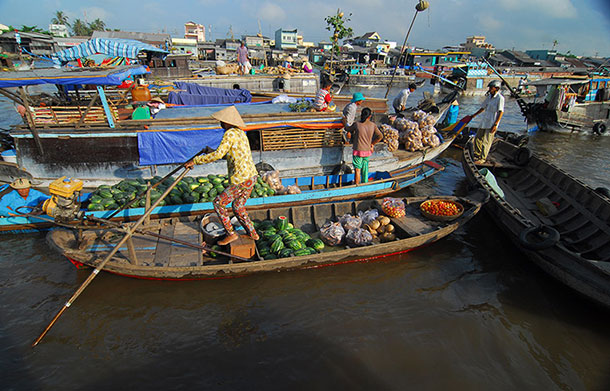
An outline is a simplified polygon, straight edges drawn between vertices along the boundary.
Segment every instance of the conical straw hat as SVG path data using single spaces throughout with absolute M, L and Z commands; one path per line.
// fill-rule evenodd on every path
M 231 106 L 212 114 L 211 117 L 220 121 L 237 127 L 242 129 L 246 127 L 246 126 L 235 106 Z

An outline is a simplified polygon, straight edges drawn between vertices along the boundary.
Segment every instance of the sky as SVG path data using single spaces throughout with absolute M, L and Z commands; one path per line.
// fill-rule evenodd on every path
M 192 21 L 206 26 L 206 37 L 214 39 L 227 38 L 231 28 L 236 39 L 244 34 L 256 34 L 260 31 L 273 39 L 275 30 L 297 28 L 306 41 L 330 40 L 324 19 L 339 9 L 352 16 L 348 26 L 353 28 L 355 35 L 377 30 L 382 39 L 402 43 L 415 13 L 416 0 L 285 1 L 257 0 L 196 0 L 150 1 L 112 0 L 99 1 L 79 0 L 0 0 L 0 23 L 13 26 L 36 25 L 46 30 L 56 10 L 61 10 L 72 20 L 79 18 L 90 22 L 99 17 L 108 27 L 127 31 L 166 32 L 175 37 L 183 36 L 185 22 Z M 497 48 L 521 50 L 553 48 L 553 42 L 558 41 L 555 49 L 562 53 L 590 56 L 610 56 L 610 0 L 429 0 L 430 6 L 428 10 L 418 13 L 409 40 L 408 45 L 432 49 L 463 43 L 469 35 L 482 35 Z

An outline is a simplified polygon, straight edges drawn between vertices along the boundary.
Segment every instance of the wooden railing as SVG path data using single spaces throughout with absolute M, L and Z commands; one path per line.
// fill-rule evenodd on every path
M 297 149 L 316 148 L 342 146 L 342 137 L 340 129 L 305 130 L 298 128 L 290 128 L 279 130 L 262 130 L 262 143 L 263 151 L 270 151 L 292 149 Z
M 76 107 L 58 106 L 51 107 L 32 107 L 32 117 L 36 126 L 39 127 L 43 127 L 50 124 L 63 125 L 77 124 L 80 120 L 87 110 L 87 107 L 80 106 Z M 92 107 L 86 115 L 83 124 L 100 124 L 107 123 L 106 116 L 103 107 Z M 114 107 L 111 106 L 110 109 L 115 122 L 118 118 L 118 110 Z

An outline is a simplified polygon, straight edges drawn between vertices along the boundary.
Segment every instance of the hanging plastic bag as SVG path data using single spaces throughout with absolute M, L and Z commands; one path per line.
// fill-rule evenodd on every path
M 386 215 L 397 218 L 402 217 L 406 215 L 405 204 L 401 199 L 388 197 L 383 199 L 382 204 L 382 210 Z

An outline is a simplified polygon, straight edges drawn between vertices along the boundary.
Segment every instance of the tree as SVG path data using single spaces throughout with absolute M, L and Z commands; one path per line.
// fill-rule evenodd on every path
M 344 13 L 337 9 L 337 13 L 333 16 L 329 16 L 325 18 L 327 25 L 326 29 L 334 33 L 330 38 L 333 45 L 331 52 L 331 57 L 329 71 L 332 78 L 332 74 L 333 58 L 335 53 L 339 56 L 340 50 L 338 42 L 341 39 L 349 38 L 353 35 L 353 31 L 351 27 L 346 27 L 345 24 L 351 20 L 349 16 L 353 15 L 350 13 L 348 17 L 345 17 Z
M 98 18 L 89 24 L 89 29 L 92 31 L 104 31 L 106 27 L 105 23 L 101 20 Z
M 63 11 L 56 11 L 55 15 L 56 16 L 52 18 L 51 23 L 54 24 L 58 24 L 63 25 L 70 26 L 69 21 L 68 23 L 68 18 Z
M 93 33 L 89 26 L 79 19 L 75 19 L 71 27 L 72 27 L 73 34 L 77 36 L 89 36 Z

